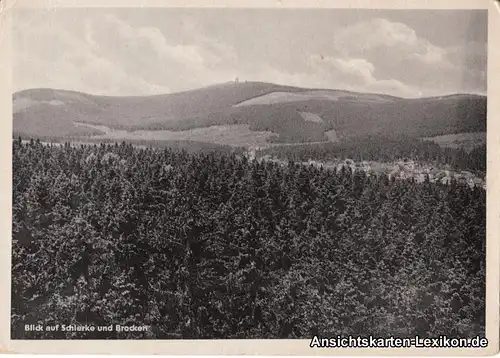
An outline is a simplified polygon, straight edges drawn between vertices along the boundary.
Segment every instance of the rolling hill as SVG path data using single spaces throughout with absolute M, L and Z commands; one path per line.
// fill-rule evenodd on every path
M 172 138 L 172 132 L 196 130 L 196 141 L 204 134 L 199 129 L 212 127 L 210 133 L 214 133 L 214 126 L 225 133 L 234 133 L 241 128 L 255 132 L 259 139 L 256 144 L 261 145 L 267 142 L 290 143 L 321 142 L 333 137 L 324 134 L 333 130 L 338 138 L 346 138 L 370 135 L 403 135 L 415 137 L 429 137 L 466 132 L 486 132 L 486 96 L 461 94 L 428 98 L 410 99 L 378 94 L 322 89 L 310 89 L 257 82 L 231 82 L 178 93 L 139 97 L 121 97 L 99 96 L 71 91 L 52 89 L 32 89 L 18 92 L 13 95 L 14 112 L 13 116 L 14 134 L 33 137 L 79 137 L 110 138 L 109 132 L 120 130 L 123 136 L 117 139 L 128 139 L 127 133 L 154 131 L 156 139 L 162 130 Z M 189 132 L 173 139 L 189 139 Z

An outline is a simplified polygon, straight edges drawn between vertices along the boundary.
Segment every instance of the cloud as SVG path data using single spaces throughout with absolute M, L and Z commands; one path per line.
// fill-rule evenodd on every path
M 484 73 L 486 54 L 484 44 L 470 44 L 446 48 L 440 47 L 423 38 L 419 37 L 415 31 L 406 24 L 376 18 L 368 21 L 357 23 L 342 29 L 335 34 L 333 42 L 338 53 L 347 58 L 351 57 L 362 58 L 371 63 L 376 70 L 371 73 L 385 83 L 387 81 L 404 83 L 408 87 L 419 88 L 418 93 L 432 95 L 439 92 L 478 91 L 486 91 Z
M 265 43 L 267 36 L 258 39 L 259 46 L 250 51 L 248 47 L 254 40 L 252 31 L 237 28 L 226 31 L 247 31 L 231 37 L 217 36 L 202 19 L 176 18 L 175 23 L 169 24 L 170 31 L 151 21 L 146 25 L 139 25 L 122 16 L 112 13 L 105 14 L 99 11 L 71 17 L 63 13 L 32 17 L 17 29 L 14 39 L 15 54 L 14 81 L 17 90 L 36 87 L 64 88 L 99 94 L 116 95 L 137 95 L 176 92 L 228 81 L 237 77 L 247 80 L 256 80 L 307 87 L 348 89 L 356 91 L 377 92 L 409 97 L 439 94 L 446 92 L 485 92 L 486 81 L 485 64 L 485 44 L 476 43 L 460 46 L 441 47 L 420 36 L 406 24 L 377 18 L 338 28 L 332 32 L 330 44 L 322 39 L 321 46 L 307 46 L 314 40 L 297 34 L 293 41 L 282 39 L 282 48 Z
M 310 66 L 318 71 L 319 78 L 326 78 L 333 83 L 340 83 L 347 84 L 346 89 L 356 91 L 377 92 L 387 94 L 392 94 L 396 93 L 402 96 L 413 96 L 417 94 L 415 90 L 394 79 L 387 80 L 385 79 L 378 79 L 374 76 L 375 66 L 370 62 L 362 58 L 341 58 L 313 55 L 310 58 Z
M 342 78 L 344 83 L 345 82 L 351 83 L 355 85 L 360 84 L 364 84 L 369 81 L 373 80 L 373 74 L 374 68 L 373 64 L 364 59 L 358 58 L 346 59 L 312 55 L 310 58 L 310 63 L 312 67 L 316 68 L 332 77 L 339 79 Z
M 373 76 L 374 66 L 370 63 L 363 59 L 344 59 L 318 55 L 309 55 L 307 60 L 301 70 L 291 71 L 275 67 L 270 64 L 263 65 L 256 71 L 252 74 L 252 78 L 259 81 L 269 81 L 277 83 L 309 88 L 332 88 L 363 92 L 370 92 L 388 94 L 394 94 L 406 97 L 413 97 L 418 95 L 418 91 L 396 80 L 381 80 L 377 79 Z
M 166 93 L 211 84 L 227 72 L 226 80 L 231 79 L 233 74 L 224 67 L 224 63 L 236 62 L 236 55 L 233 49 L 199 34 L 200 44 L 194 45 L 189 44 L 181 45 L 171 43 L 157 27 L 139 27 L 135 28 L 113 15 L 89 16 L 73 26 L 78 30 L 64 29 L 54 25 L 55 21 L 48 25 L 48 21 L 31 24 L 18 34 L 15 48 L 16 56 L 15 81 L 18 88 L 43 87 L 68 88 L 92 93 L 130 95 L 141 94 Z M 46 42 L 39 39 L 51 39 L 50 45 Z
M 99 44 L 89 36 L 88 27 L 84 26 L 86 35 L 80 39 L 75 29 L 64 29 L 50 21 L 40 21 L 24 27 L 21 32 L 15 35 L 14 48 L 16 59 L 14 66 L 14 85 L 20 89 L 38 87 L 48 87 L 79 90 L 99 93 L 136 92 L 150 92 L 155 90 L 166 91 L 170 89 L 154 83 L 150 83 L 140 76 L 128 71 L 110 58 L 99 53 Z

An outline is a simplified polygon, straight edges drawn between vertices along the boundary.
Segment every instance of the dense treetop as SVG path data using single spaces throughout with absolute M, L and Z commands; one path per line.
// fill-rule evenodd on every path
M 141 149 L 126 144 L 85 146 L 49 146 L 33 141 L 26 143 L 16 139 L 13 144 L 12 336 L 16 338 L 308 338 L 316 333 L 388 336 L 472 336 L 484 333 L 485 255 L 485 190 L 456 184 L 445 185 L 407 180 L 391 181 L 385 176 L 367 176 L 345 170 L 337 172 L 291 162 L 285 166 L 267 161 L 251 161 L 233 154 L 215 152 L 190 154 L 184 151 Z M 23 326 L 27 324 L 144 324 L 153 327 L 146 333 L 69 333 L 25 332 Z M 72 283 L 72 271 L 87 255 L 89 259 L 89 280 Z

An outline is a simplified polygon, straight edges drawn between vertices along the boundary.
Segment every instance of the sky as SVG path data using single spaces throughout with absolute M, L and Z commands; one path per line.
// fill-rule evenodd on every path
M 250 9 L 124 8 L 120 9 L 92 8 L 47 10 L 20 9 L 14 11 L 13 46 L 13 81 L 14 91 L 32 88 L 58 88 L 105 95 L 145 95 L 177 92 L 235 80 L 259 81 L 313 88 L 328 88 L 381 93 L 404 97 L 433 96 L 454 93 L 486 94 L 487 12 L 482 10 L 386 10 L 324 9 Z

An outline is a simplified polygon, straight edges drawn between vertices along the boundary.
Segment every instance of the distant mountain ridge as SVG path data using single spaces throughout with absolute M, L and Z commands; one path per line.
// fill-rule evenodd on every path
M 325 132 L 335 130 L 341 139 L 362 135 L 394 135 L 403 134 L 418 137 L 427 137 L 465 132 L 486 132 L 486 96 L 461 94 L 411 99 L 373 93 L 360 93 L 342 90 L 304 88 L 261 82 L 230 82 L 177 93 L 146 96 L 101 96 L 66 90 L 41 88 L 20 91 L 13 95 L 13 106 L 14 134 L 24 136 L 52 136 L 59 137 L 90 136 L 102 134 L 98 129 L 81 126 L 76 123 L 84 123 L 131 131 L 140 130 L 158 130 L 181 131 L 214 126 L 248 125 L 252 131 L 266 131 L 276 133 L 272 141 L 289 143 L 310 142 L 328 140 Z M 319 118 L 312 122 L 306 118 Z

